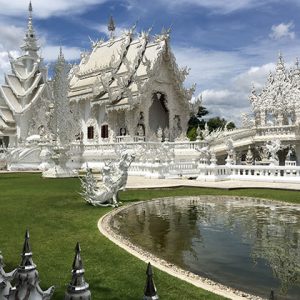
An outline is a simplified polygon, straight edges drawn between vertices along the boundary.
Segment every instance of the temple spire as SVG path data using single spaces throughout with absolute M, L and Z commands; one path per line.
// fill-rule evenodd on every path
M 157 294 L 156 288 L 154 284 L 153 278 L 153 274 L 152 267 L 150 263 L 148 263 L 147 270 L 146 272 L 147 278 L 145 287 L 143 300 L 159 300 L 159 298 Z
M 89 290 L 89 284 L 85 282 L 84 276 L 85 270 L 84 270 L 80 252 L 81 252 L 81 249 L 79 243 L 77 243 L 75 249 L 75 255 L 72 267 L 72 277 L 71 281 L 68 286 L 67 290 L 65 294 L 65 300 L 90 300 L 91 298 L 91 293 Z
M 29 242 L 29 232 L 27 229 L 25 235 L 25 240 L 23 246 L 22 255 L 21 253 L 22 258 L 21 262 L 14 275 L 14 279 L 15 287 L 9 290 L 9 294 L 5 297 L 9 300 L 22 299 L 28 299 L 41 300 L 50 299 L 54 291 L 54 287 L 50 287 L 47 291 L 43 291 L 39 285 L 39 279 L 38 272 L 35 265 L 32 260 L 32 255 L 31 248 Z M 20 295 L 27 295 L 25 296 L 20 297 Z
M 26 270 L 26 271 L 30 270 L 34 270 L 36 269 L 36 265 L 33 262 L 32 257 L 32 253 L 29 241 L 30 238 L 28 229 L 27 229 L 25 234 L 25 238 L 24 242 L 23 249 L 21 256 L 22 256 L 21 264 L 19 265 L 19 269 Z
M 33 19 L 32 14 L 33 10 L 32 6 L 32 2 L 30 0 L 28 10 L 29 11 L 28 16 L 28 21 L 26 34 L 24 39 L 24 43 L 21 47 L 21 49 L 30 55 L 36 55 L 36 53 L 39 49 L 39 46 L 37 45 L 37 41 L 34 28 L 33 25 Z
M 60 46 L 59 54 L 58 59 L 60 61 L 65 61 L 64 55 L 63 52 L 62 46 Z
M 110 34 L 110 38 L 113 39 L 114 37 L 114 33 L 116 28 L 114 20 L 112 16 L 111 15 L 108 23 L 108 30 Z

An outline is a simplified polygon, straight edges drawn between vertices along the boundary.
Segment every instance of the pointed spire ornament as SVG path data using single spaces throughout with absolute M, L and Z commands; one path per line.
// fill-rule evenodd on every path
M 89 290 L 89 284 L 85 281 L 84 276 L 85 270 L 84 270 L 80 252 L 81 252 L 81 249 L 79 243 L 77 242 L 75 249 L 75 255 L 72 267 L 72 277 L 71 281 L 68 286 L 65 295 L 65 300 L 91 300 L 91 293 Z
M 21 47 L 22 50 L 26 53 L 30 54 L 34 56 L 37 56 L 37 53 L 35 53 L 39 50 L 39 46 L 37 44 L 37 40 L 34 29 L 33 24 L 33 19 L 32 14 L 33 10 L 31 1 L 30 0 L 28 10 L 29 12 L 28 17 L 28 21 L 26 34 L 24 39 L 24 43 Z
M 15 288 L 10 289 L 9 295 L 7 297 L 8 300 L 22 299 L 39 300 L 49 300 L 52 296 L 54 291 L 54 287 L 50 287 L 47 291 L 42 291 L 39 285 L 39 280 L 38 271 L 36 270 L 36 266 L 33 262 L 31 249 L 29 241 L 29 232 L 30 231 L 26 230 L 22 253 L 21 255 L 22 259 L 20 264 L 14 276 L 14 280 L 16 284 Z
M 111 15 L 108 23 L 108 30 L 110 33 L 110 38 L 113 39 L 114 37 L 114 33 L 116 28 L 114 20 L 112 16 Z
M 31 248 L 29 242 L 29 240 L 30 238 L 28 229 L 27 228 L 25 235 L 25 239 L 23 247 L 23 251 L 21 255 L 22 256 L 22 260 L 20 265 L 19 266 L 19 270 L 24 270 L 28 271 L 37 269 L 36 268 L 36 265 L 33 263 L 32 256 Z
M 147 277 L 146 283 L 144 291 L 144 295 L 143 300 L 159 300 L 159 295 L 158 297 L 157 292 L 153 279 L 153 273 L 151 263 L 150 265 L 150 261 L 148 264 L 146 273 Z
M 64 59 L 64 54 L 63 53 L 62 46 L 60 46 L 59 58 L 58 56 L 59 59 Z
M 277 68 L 276 66 L 276 71 L 282 70 L 283 72 L 285 69 L 284 60 L 282 54 L 282 53 L 283 52 L 279 51 L 278 57 Z

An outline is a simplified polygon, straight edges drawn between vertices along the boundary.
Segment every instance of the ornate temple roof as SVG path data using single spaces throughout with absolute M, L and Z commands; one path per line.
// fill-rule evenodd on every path
M 186 68 L 181 70 L 178 67 L 169 45 L 169 32 L 165 31 L 160 35 L 154 37 L 150 37 L 150 31 L 141 33 L 137 38 L 134 33 L 134 28 L 125 32 L 120 36 L 115 38 L 112 32 L 110 40 L 105 41 L 101 40 L 93 43 L 91 53 L 83 53 L 80 64 L 72 69 L 71 73 L 69 97 L 71 101 L 76 101 L 88 99 L 92 100 L 93 104 L 106 103 L 108 109 L 113 109 L 120 106 L 131 107 L 135 105 L 138 95 L 142 94 L 143 87 L 157 72 L 163 61 L 167 62 L 169 68 L 174 76 L 174 84 L 178 87 L 177 91 L 182 93 L 183 98 L 190 99 L 192 92 L 183 88 L 183 82 L 188 73 Z
M 32 21 L 32 6 L 30 1 L 29 8 L 29 13 L 27 29 L 24 40 L 24 43 L 21 47 L 23 54 L 16 59 L 9 55 L 9 58 L 11 66 L 11 74 L 5 75 L 5 84 L 0 87 L 0 135 L 11 135 L 16 131 L 15 126 L 15 115 L 22 114 L 31 108 L 42 96 L 46 88 L 46 74 L 47 72 L 37 52 L 39 48 Z
M 295 66 L 290 69 L 286 68 L 283 57 L 280 52 L 278 59 L 275 72 L 273 73 L 270 72 L 267 82 L 265 86 L 260 93 L 257 93 L 253 86 L 252 92 L 249 98 L 254 112 L 264 111 L 268 113 L 272 113 L 285 112 L 289 113 L 294 111 L 296 105 L 299 106 L 300 104 L 300 72 L 299 63 L 297 59 Z

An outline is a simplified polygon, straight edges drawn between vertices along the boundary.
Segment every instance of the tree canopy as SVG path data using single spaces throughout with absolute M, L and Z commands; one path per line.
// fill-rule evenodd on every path
M 236 126 L 232 121 L 228 122 L 225 118 L 218 117 L 220 116 L 210 118 L 207 121 L 202 118 L 210 113 L 209 112 L 206 108 L 206 107 L 202 105 L 202 99 L 201 97 L 196 100 L 196 103 L 197 107 L 193 107 L 193 111 L 189 121 L 188 124 L 187 137 L 192 141 L 196 140 L 197 136 L 197 129 L 199 126 L 201 130 L 205 129 L 205 124 L 207 124 L 210 133 L 211 132 L 220 128 L 225 129 L 225 125 L 227 130 L 231 130 L 237 127 Z

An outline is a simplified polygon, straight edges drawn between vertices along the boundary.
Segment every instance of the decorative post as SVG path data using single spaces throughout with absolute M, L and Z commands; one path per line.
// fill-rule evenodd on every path
M 65 295 L 65 300 L 91 300 L 91 293 L 89 289 L 89 285 L 86 281 L 85 283 L 84 274 L 85 270 L 84 270 L 82 261 L 80 253 L 81 251 L 79 243 L 77 242 L 75 249 L 75 255 L 72 268 L 72 277 L 71 281 L 68 286 Z
M 144 295 L 143 300 L 159 300 L 159 296 L 158 296 L 156 288 L 153 280 L 153 276 L 152 267 L 150 263 L 148 263 L 147 269 L 146 273 L 147 277 L 146 283 L 144 291 Z
M 7 297 L 8 300 L 22 299 L 39 300 L 49 300 L 52 296 L 54 291 L 54 287 L 50 287 L 47 291 L 42 291 L 39 285 L 38 271 L 36 270 L 36 266 L 33 262 L 31 248 L 29 242 L 29 232 L 30 231 L 26 230 L 25 237 L 22 254 L 21 255 L 22 259 L 20 264 L 14 276 L 16 286 L 10 290 L 9 294 Z

